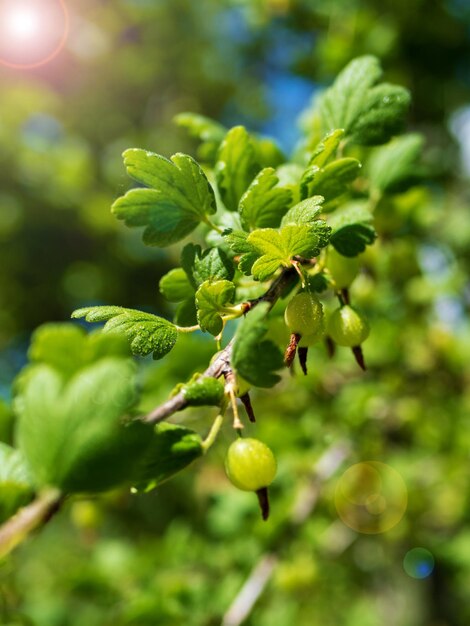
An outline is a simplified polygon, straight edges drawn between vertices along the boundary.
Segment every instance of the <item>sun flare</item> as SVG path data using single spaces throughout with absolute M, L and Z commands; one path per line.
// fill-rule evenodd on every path
M 57 56 L 64 45 L 68 34 L 69 24 L 69 19 L 64 0 L 0 0 L 0 64 L 17 69 L 28 69 L 38 67 L 47 63 Z

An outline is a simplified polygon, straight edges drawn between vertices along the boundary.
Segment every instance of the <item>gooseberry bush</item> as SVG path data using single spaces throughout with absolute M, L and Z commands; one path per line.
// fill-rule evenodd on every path
M 115 201 L 111 212 L 129 227 L 143 229 L 143 244 L 163 248 L 183 242 L 180 265 L 160 279 L 160 292 L 176 308 L 173 322 L 151 313 L 114 306 L 92 306 L 74 311 L 71 317 L 105 325 L 87 334 L 82 323 L 73 322 L 41 326 L 32 337 L 28 364 L 15 381 L 16 447 L 0 445 L 0 555 L 4 555 L 59 508 L 66 497 L 98 493 L 124 484 L 142 492 L 151 490 L 208 452 L 227 414 L 233 423 L 233 442 L 227 450 L 226 475 L 237 488 L 257 492 L 265 520 L 270 510 L 266 491 L 276 474 L 275 456 L 266 443 L 243 436 L 245 418 L 256 421 L 249 391 L 253 388 L 272 389 L 288 367 L 307 373 L 308 350 L 326 349 L 333 356 L 336 346 L 350 348 L 360 367 L 367 367 L 362 345 L 370 332 L 367 320 L 351 301 L 349 288 L 362 269 L 364 252 L 379 238 L 374 225 L 374 209 L 390 192 L 405 188 L 415 178 L 423 140 L 416 133 L 397 136 L 404 129 L 410 97 L 405 88 L 382 82 L 379 61 L 370 55 L 352 61 L 332 85 L 311 103 L 304 116 L 305 135 L 289 160 L 271 139 L 252 134 L 240 125 L 230 129 L 197 114 L 181 114 L 175 121 L 200 141 L 198 161 L 181 152 L 168 158 L 139 148 L 124 152 L 124 166 L 137 185 Z M 145 413 L 139 408 L 138 357 L 168 358 L 180 335 L 199 331 L 213 337 L 213 356 L 206 370 L 179 384 L 166 402 Z M 204 434 L 168 421 L 176 412 L 194 406 L 214 407 L 212 423 Z

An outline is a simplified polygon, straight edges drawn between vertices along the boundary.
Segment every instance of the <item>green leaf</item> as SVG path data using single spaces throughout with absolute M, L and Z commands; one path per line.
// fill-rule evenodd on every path
M 335 154 L 344 136 L 344 129 L 336 129 L 326 135 L 316 148 L 310 157 L 309 166 L 313 166 L 314 165 L 322 169 Z
M 273 372 L 283 367 L 283 355 L 277 346 L 268 340 L 262 340 L 269 329 L 265 319 L 269 309 L 269 303 L 261 303 L 249 313 L 239 326 L 236 333 L 233 347 L 231 363 L 233 367 L 240 376 L 251 384 L 258 387 L 273 387 L 281 378 Z
M 70 376 L 83 367 L 105 356 L 129 356 L 129 348 L 125 339 L 119 336 L 105 335 L 98 333 L 87 335 L 84 329 L 75 324 L 67 323 L 49 323 L 38 327 L 33 334 L 28 354 L 30 361 L 34 364 L 42 363 L 50 365 L 66 376 Z
M 311 224 L 318 220 L 322 210 L 323 196 L 313 196 L 302 201 L 293 206 L 285 215 L 282 220 L 281 225 L 284 226 L 291 224 Z
M 227 130 L 224 126 L 212 119 L 202 115 L 190 112 L 184 112 L 175 116 L 174 120 L 177 125 L 187 129 L 190 135 L 204 142 L 220 143 L 223 140 Z
M 366 245 L 373 243 L 376 237 L 376 233 L 373 224 L 373 218 L 365 203 L 358 202 L 347 206 L 334 214 L 329 223 L 332 228 L 332 232 L 330 242 L 339 253 L 347 257 L 351 257 L 356 256 L 365 250 Z
M 255 148 L 252 139 L 243 126 L 238 126 L 230 129 L 219 149 L 218 160 L 215 169 L 217 183 L 222 200 L 227 209 L 231 211 L 236 211 L 242 196 L 245 192 L 259 169 L 255 157 Z
M 369 90 L 362 115 L 357 119 L 350 132 L 351 140 L 359 144 L 372 146 L 386 143 L 392 137 L 402 131 L 405 125 L 405 118 L 409 108 L 411 99 L 409 91 L 402 87 L 384 83 Z
M 393 188 L 404 181 L 414 176 L 416 169 L 416 164 L 421 154 L 424 142 L 423 136 L 418 134 L 409 134 L 404 136 L 396 138 L 388 144 L 373 151 L 368 163 L 368 167 L 370 183 L 372 188 L 382 192 L 386 191 Z
M 183 386 L 182 391 L 189 406 L 220 406 L 224 397 L 224 384 L 219 380 L 212 378 L 198 378 L 198 379 L 190 382 Z
M 242 197 L 240 201 L 239 211 L 241 216 L 242 227 L 246 230 L 252 230 L 256 228 L 271 227 L 278 227 L 283 216 L 292 201 L 292 192 L 288 189 L 276 186 L 279 181 L 274 169 L 270 168 L 265 168 L 259 172 Z
M 316 165 L 309 167 L 305 172 L 300 183 L 301 198 L 307 198 L 316 195 L 321 195 L 328 202 L 336 198 L 344 193 L 348 190 L 348 185 L 357 178 L 361 168 L 361 164 L 357 159 L 351 158 L 342 158 L 331 163 L 323 169 L 318 168 Z
M 275 168 L 284 163 L 286 159 L 285 156 L 275 141 L 267 137 L 261 136 L 256 136 L 251 138 L 255 151 L 255 161 L 261 168 L 270 167 Z
M 40 486 L 49 485 L 59 487 L 64 493 L 101 491 L 115 486 L 131 478 L 132 470 L 148 440 L 149 428 L 138 421 L 124 425 L 122 420 L 136 403 L 135 376 L 135 364 L 129 359 L 109 357 L 80 370 L 70 380 L 65 380 L 57 371 L 46 365 L 38 365 L 30 374 L 15 402 L 15 407 L 19 417 L 17 435 L 19 446 L 27 461 L 36 483 Z
M 21 452 L 3 443 L 0 443 L 0 523 L 2 523 L 13 515 L 16 511 L 30 500 L 33 494 L 33 489 L 30 474 L 27 468 Z
M 254 248 L 248 241 L 248 234 L 243 231 L 236 230 L 225 234 L 225 239 L 229 246 L 235 254 L 239 256 L 238 267 L 242 274 L 251 275 L 252 267 L 259 256 L 258 252 Z
M 385 84 L 374 87 L 381 77 L 382 73 L 378 59 L 372 56 L 363 56 L 354 60 L 340 73 L 333 86 L 320 97 L 318 105 L 321 121 L 324 132 L 332 131 L 338 129 L 344 129 L 346 136 L 358 144 L 375 145 L 388 141 L 392 135 L 397 133 L 403 125 L 405 115 L 409 105 L 410 97 L 406 89 L 391 85 Z
M 131 149 L 124 152 L 124 161 L 130 176 L 142 184 L 153 188 L 151 189 L 132 189 L 113 204 L 112 211 L 130 227 L 145 227 L 143 238 L 145 244 L 165 247 L 182 239 L 195 229 L 200 222 L 205 220 L 207 215 L 215 213 L 216 207 L 214 192 L 200 166 L 190 156 L 178 153 L 171 157 L 171 161 L 157 154 L 143 150 Z
M 193 287 L 189 281 L 187 274 L 182 268 L 177 268 L 171 270 L 160 279 L 159 286 L 159 290 L 166 299 L 171 302 L 180 302 L 191 297 L 194 293 Z
M 79 309 L 73 312 L 72 318 L 84 318 L 89 322 L 106 322 L 102 332 L 122 334 L 128 339 L 132 352 L 144 356 L 152 352 L 154 359 L 160 359 L 171 351 L 176 342 L 178 334 L 175 326 L 170 322 L 160 317 L 148 313 L 116 306 L 99 306 Z
M 248 241 L 259 255 L 252 268 L 253 277 L 262 281 L 268 278 L 282 265 L 286 267 L 291 266 L 291 259 L 297 255 L 307 258 L 311 258 L 317 255 L 326 244 L 324 239 L 325 231 L 321 226 L 318 232 L 316 226 L 305 224 L 298 225 L 286 225 L 279 230 L 269 229 L 260 229 L 252 232 L 248 237 Z
M 177 325 L 183 327 L 189 327 L 198 324 L 196 307 L 194 294 L 192 297 L 187 299 L 180 303 L 175 312 L 174 320 Z
M 225 280 L 231 280 L 234 275 L 234 268 L 233 263 L 221 249 L 217 247 L 208 249 L 203 252 L 200 246 L 189 243 L 183 249 L 181 255 L 181 264 L 188 277 L 190 283 L 195 291 L 204 281 Z
M 176 116 L 174 120 L 176 124 L 186 129 L 190 135 L 202 142 L 198 149 L 198 155 L 201 159 L 210 163 L 214 164 L 219 146 L 228 130 L 217 122 L 205 116 L 194 113 L 183 113 Z
M 201 437 L 194 431 L 174 424 L 164 423 L 156 426 L 149 446 L 143 455 L 134 472 L 134 483 L 138 490 L 149 491 L 168 479 L 186 467 L 204 453 Z
M 222 314 L 231 311 L 226 307 L 233 302 L 235 295 L 235 286 L 232 282 L 225 280 L 213 282 L 206 281 L 201 285 L 196 293 L 196 299 L 197 317 L 201 330 L 209 332 L 215 336 L 219 334 L 223 328 Z

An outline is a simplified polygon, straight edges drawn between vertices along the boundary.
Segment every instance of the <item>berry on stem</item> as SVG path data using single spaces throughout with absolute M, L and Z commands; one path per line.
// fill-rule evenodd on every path
M 274 455 L 269 447 L 259 440 L 252 438 L 239 438 L 230 445 L 227 452 L 225 462 L 226 474 L 234 486 L 243 491 L 253 491 L 257 493 L 261 508 L 263 519 L 267 519 L 269 515 L 269 504 L 267 488 L 275 478 L 277 466 Z
M 369 325 L 363 315 L 349 305 L 345 305 L 335 310 L 330 317 L 328 323 L 328 334 L 338 345 L 352 348 L 360 345 L 369 336 Z

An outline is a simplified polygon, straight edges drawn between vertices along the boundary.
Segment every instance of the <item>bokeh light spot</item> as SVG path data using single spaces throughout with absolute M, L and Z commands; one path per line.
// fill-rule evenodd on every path
M 337 483 L 335 494 L 335 503 L 339 517 L 344 523 L 355 531 L 367 534 L 376 534 L 386 532 L 398 524 L 406 511 L 408 498 L 406 485 L 398 472 L 386 464 L 374 461 L 357 463 L 346 470 Z
M 0 0 L 0 64 L 15 69 L 33 69 L 41 66 L 53 60 L 62 49 L 67 39 L 69 28 L 69 16 L 64 0 Z
M 403 565 L 405 571 L 410 577 L 418 579 L 423 579 L 430 576 L 434 568 L 434 558 L 431 552 L 423 548 L 417 547 L 408 551 L 404 558 Z

